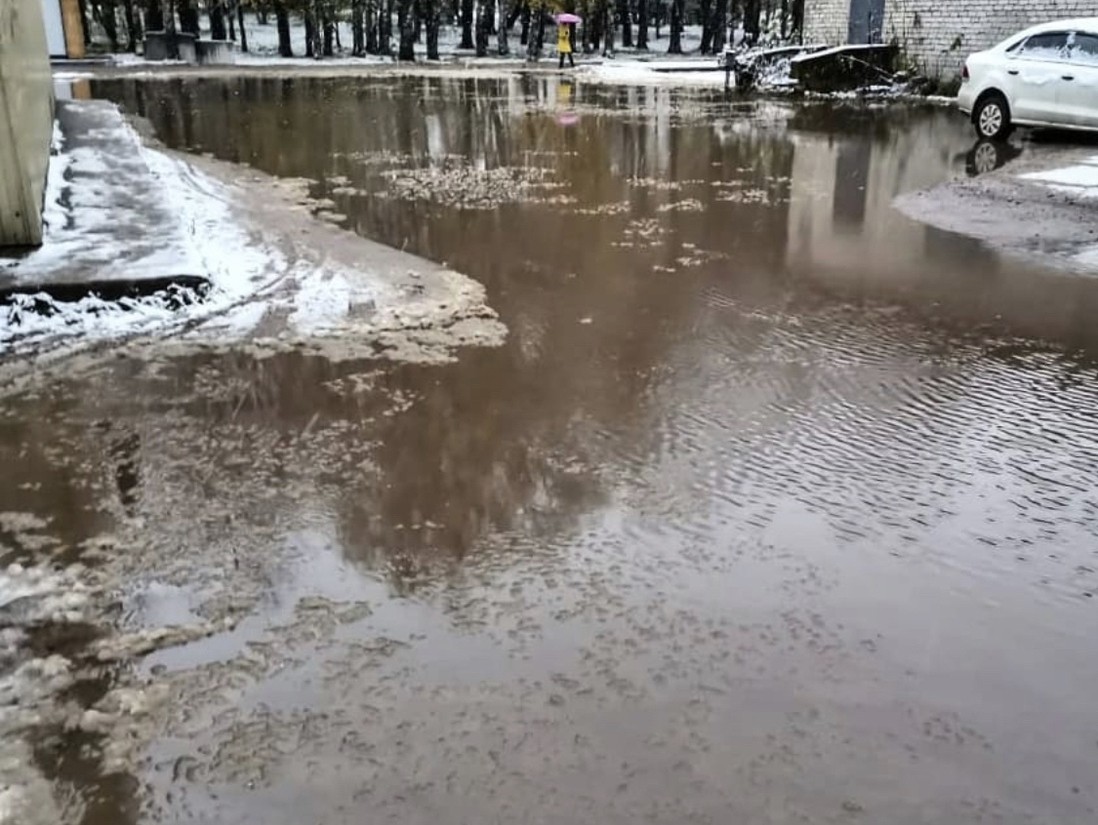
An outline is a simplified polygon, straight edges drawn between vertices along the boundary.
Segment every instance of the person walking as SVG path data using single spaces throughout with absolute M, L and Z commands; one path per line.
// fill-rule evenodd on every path
M 571 36 L 571 24 L 558 22 L 558 30 L 557 49 L 559 57 L 559 69 L 563 70 L 566 55 L 571 68 L 574 68 L 574 61 Z

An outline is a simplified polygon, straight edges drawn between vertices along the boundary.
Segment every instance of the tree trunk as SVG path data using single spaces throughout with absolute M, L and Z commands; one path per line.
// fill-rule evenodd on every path
M 113 0 L 102 0 L 93 8 L 93 17 L 98 19 L 106 34 L 110 43 L 111 51 L 115 52 L 119 51 L 118 31 L 116 9 Z
M 744 0 L 744 24 L 745 40 L 748 45 L 755 45 L 759 39 L 760 29 L 760 24 L 761 4 L 760 0 Z
M 585 28 L 585 33 L 588 41 L 585 48 L 590 51 L 598 52 L 601 45 L 604 26 L 604 17 L 598 4 L 601 0 L 596 0 L 596 4 L 590 11 L 590 23 Z
M 425 14 L 424 5 L 424 0 L 414 0 L 413 11 L 413 40 L 416 45 L 422 42 L 422 31 Z
M 382 5 L 381 20 L 379 26 L 379 42 L 380 54 L 392 56 L 392 44 L 393 26 L 392 22 L 393 10 L 393 0 L 384 0 Z
M 258 6 L 256 10 L 256 16 L 258 24 L 263 25 L 268 25 L 268 9 L 265 3 Z
M 356 57 L 362 57 L 365 53 L 364 28 L 364 5 L 363 0 L 352 0 L 352 55 Z
M 507 0 L 498 0 L 498 8 L 499 24 L 497 34 L 497 51 L 499 56 L 505 56 L 509 55 L 508 31 L 513 22 L 509 23 L 508 18 Z
M 648 50 L 648 0 L 637 0 L 638 22 L 636 44 L 638 50 Z
M 200 34 L 199 14 L 193 0 L 178 0 L 178 9 L 180 28 L 183 32 L 192 34 L 197 38 Z
M 699 5 L 700 15 L 702 22 L 702 33 L 699 50 L 701 54 L 709 55 L 712 51 L 713 32 L 712 27 L 712 0 L 700 0 Z
M 245 14 L 243 8 L 243 4 L 241 0 L 237 0 L 236 8 L 236 12 L 240 34 L 240 43 L 241 51 L 245 53 L 249 52 L 245 24 Z
M 474 10 L 474 0 L 462 0 L 461 11 L 461 23 L 462 31 L 459 49 L 473 49 L 475 44 L 473 38 Z
M 526 0 L 522 5 L 521 18 L 520 45 L 524 46 L 528 46 L 530 33 L 531 15 L 530 0 Z
M 439 45 L 440 13 L 440 0 L 423 0 L 423 6 L 425 10 L 426 18 L 425 22 L 426 34 L 427 58 L 436 61 L 440 60 Z
M 399 0 L 398 11 L 399 44 L 398 59 L 402 61 L 414 61 L 414 28 L 413 17 L 414 13 L 413 0 Z
M 169 59 L 176 59 L 179 57 L 178 46 L 176 39 L 176 32 L 174 4 L 173 0 L 161 0 L 161 4 L 160 8 L 162 31 L 164 31 L 167 43 L 167 54 Z
M 87 0 L 78 0 L 78 4 L 83 32 L 85 49 L 91 45 L 91 29 L 87 6 Z
M 325 57 L 332 57 L 334 54 L 334 44 L 335 26 L 333 22 L 330 18 L 325 18 L 323 25 L 323 53 Z
M 511 6 L 505 24 L 508 31 L 512 30 L 515 24 L 521 16 L 525 7 L 525 0 L 516 0 Z M 502 5 L 506 5 L 506 0 L 501 0 Z
M 805 0 L 792 0 L 792 9 L 791 13 L 792 21 L 791 25 L 792 33 L 803 45 L 804 31 L 804 22 Z
M 279 54 L 283 57 L 293 57 L 292 45 L 290 33 L 290 26 L 288 13 L 284 4 L 283 0 L 274 0 L 273 7 L 276 17 L 276 22 L 279 44 Z
M 712 49 L 713 53 L 718 54 L 723 51 L 727 41 L 728 19 L 728 6 L 729 0 L 713 0 L 712 23 L 713 38 Z
M 208 4 L 208 15 L 210 22 L 210 36 L 212 40 L 227 40 L 224 9 L 223 4 L 221 0 L 211 0 Z
M 162 0 L 146 0 L 145 7 L 145 22 L 147 31 L 164 31 L 164 13 L 162 4 Z
M 477 0 L 476 4 L 475 21 L 475 52 L 477 57 L 487 57 L 488 53 L 488 46 L 490 34 L 490 23 L 488 17 L 488 3 L 491 0 Z
M 531 0 L 531 22 L 532 28 L 528 41 L 527 56 L 529 60 L 536 61 L 540 59 L 544 40 L 545 18 L 545 11 L 542 4 L 545 0 Z
M 614 36 L 615 30 L 613 12 L 613 8 L 610 0 L 606 0 L 603 10 L 605 34 L 604 54 L 608 56 L 613 55 L 614 49 Z
M 683 54 L 681 39 L 683 31 L 684 0 L 672 0 L 671 7 L 669 44 L 667 54 Z
M 377 0 L 366 0 L 365 9 L 365 49 L 367 54 L 375 55 L 379 53 L 378 30 Z
M 135 12 L 134 0 L 123 0 L 124 6 L 124 16 L 127 33 L 127 50 L 132 53 L 136 52 L 138 43 L 142 38 L 142 34 L 139 15 Z
M 315 31 L 316 27 L 313 12 L 311 6 L 304 14 L 305 44 L 305 57 L 315 57 L 316 53 L 314 49 Z
M 618 0 L 618 15 L 622 29 L 622 44 L 623 48 L 633 48 L 633 42 L 631 20 L 631 12 L 629 0 Z

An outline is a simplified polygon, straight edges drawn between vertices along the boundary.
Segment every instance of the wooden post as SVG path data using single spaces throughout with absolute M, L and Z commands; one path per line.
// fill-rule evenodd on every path
M 79 0 L 59 0 L 61 5 L 63 26 L 65 36 L 67 57 L 71 59 L 81 59 L 86 56 L 84 40 L 83 22 L 79 5 Z

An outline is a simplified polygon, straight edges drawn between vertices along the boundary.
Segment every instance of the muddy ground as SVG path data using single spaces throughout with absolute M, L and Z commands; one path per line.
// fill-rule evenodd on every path
M 1006 143 L 979 142 L 968 154 L 966 174 L 929 189 L 905 194 L 898 199 L 896 207 L 916 219 L 949 231 L 980 239 L 991 246 L 1044 263 L 1068 267 L 1084 275 L 1093 271 L 1098 255 L 1098 190 L 1089 168 L 1098 165 L 1098 142 L 1089 136 L 1066 133 L 1041 132 L 1019 134 Z
M 0 401 L 0 532 L 5 642 L 1 819 L 17 823 L 684 822 L 1090 823 L 1095 820 L 1098 716 L 1094 708 L 1098 509 L 1094 493 L 1098 281 L 903 216 L 893 200 L 964 176 L 970 127 L 948 111 L 751 102 L 667 89 L 588 89 L 551 78 L 264 78 L 100 81 L 86 89 L 144 121 L 168 150 L 193 155 L 198 167 L 301 196 L 295 204 L 342 255 L 359 236 L 419 255 L 478 281 L 506 337 L 465 342 L 444 359 L 404 359 L 400 347 L 334 354 L 299 346 L 167 336 L 86 353 L 6 387 Z

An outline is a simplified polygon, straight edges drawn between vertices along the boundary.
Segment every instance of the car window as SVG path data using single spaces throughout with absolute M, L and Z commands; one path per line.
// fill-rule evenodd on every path
M 1098 34 L 1078 32 L 1074 35 L 1074 40 L 1069 53 L 1070 58 L 1073 62 L 1089 64 L 1098 66 Z
M 1032 59 L 1056 60 L 1065 58 L 1068 44 L 1068 32 L 1047 32 L 1034 35 L 1027 39 L 1020 49 L 1016 52 L 1017 56 Z

